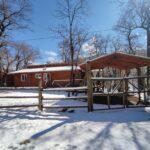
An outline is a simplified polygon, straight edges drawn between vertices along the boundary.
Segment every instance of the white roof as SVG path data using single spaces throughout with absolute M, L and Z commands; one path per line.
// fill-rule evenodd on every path
M 51 67 L 37 68 L 29 68 L 16 71 L 8 73 L 11 74 L 27 73 L 32 73 L 36 72 L 34 73 L 43 72 L 49 72 L 64 71 L 71 71 L 71 66 L 61 66 L 57 67 Z M 79 70 L 82 69 L 78 66 L 76 67 L 75 65 L 74 67 L 74 71 L 75 69 Z

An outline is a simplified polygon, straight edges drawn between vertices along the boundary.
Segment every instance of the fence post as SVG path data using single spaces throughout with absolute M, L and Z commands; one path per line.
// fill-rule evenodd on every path
M 43 90 L 42 85 L 42 81 L 43 80 L 39 79 L 39 95 L 38 99 L 39 101 L 39 105 L 38 106 L 39 110 L 43 111 L 43 102 L 42 99 L 43 101 L 42 90 Z
M 92 112 L 93 110 L 93 89 L 91 75 L 91 66 L 89 62 L 87 61 L 86 67 L 87 81 L 87 89 L 88 103 L 88 112 Z

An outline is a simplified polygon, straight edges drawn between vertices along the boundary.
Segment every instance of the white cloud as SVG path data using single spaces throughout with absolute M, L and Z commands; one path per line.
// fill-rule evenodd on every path
M 45 54 L 50 56 L 57 57 L 58 55 L 56 52 L 52 51 L 46 51 Z
M 84 57 L 88 57 L 94 55 L 95 55 L 95 48 L 93 44 L 85 43 L 84 45 L 83 43 L 82 49 L 83 55 Z
M 94 45 L 91 45 L 87 43 L 85 43 L 84 45 L 83 43 L 82 50 L 82 51 L 88 53 L 89 51 L 94 49 Z
M 83 52 L 87 52 L 89 44 L 88 43 L 84 43 L 82 46 L 82 50 Z
M 49 62 L 58 62 L 59 61 L 58 58 L 58 54 L 55 52 L 51 50 L 48 50 L 44 52 L 45 54 L 46 60 Z

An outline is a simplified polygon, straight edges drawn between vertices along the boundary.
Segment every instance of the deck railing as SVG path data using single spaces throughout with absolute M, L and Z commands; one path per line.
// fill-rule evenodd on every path
M 89 111 L 93 111 L 94 110 L 93 105 L 93 97 L 99 96 L 99 101 L 101 101 L 101 100 L 100 96 L 104 96 L 107 97 L 107 106 L 109 106 L 105 109 L 111 109 L 110 103 L 112 95 L 113 96 L 121 96 L 122 98 L 122 104 L 124 104 L 120 107 L 117 107 L 117 109 L 120 108 L 132 107 L 134 106 L 132 105 L 129 106 L 129 101 L 128 99 L 129 95 L 138 95 L 137 102 L 137 103 L 134 107 L 148 106 L 150 103 L 146 97 L 146 95 L 150 95 L 150 88 L 147 82 L 147 81 L 150 77 L 150 76 L 142 76 L 124 77 L 107 77 L 109 78 L 103 77 L 93 77 L 91 76 L 91 72 L 90 63 L 87 62 L 86 70 L 87 70 L 86 74 L 87 78 L 88 96 L 88 105 Z M 143 94 L 143 101 L 141 98 L 141 94 Z M 144 105 L 137 105 L 141 103 Z

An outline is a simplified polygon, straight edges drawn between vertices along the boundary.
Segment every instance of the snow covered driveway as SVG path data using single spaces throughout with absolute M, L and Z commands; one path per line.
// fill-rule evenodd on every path
M 88 113 L 86 109 L 75 109 L 75 113 L 63 112 L 59 112 L 59 110 L 53 110 L 45 109 L 42 113 L 36 108 L 17 108 L 15 109 L 0 109 L 0 150 L 8 150 L 6 149 L 15 150 L 79 150 L 123 150 L 127 149 L 132 150 L 150 150 L 150 108 L 138 108 L 122 110 L 115 110 L 96 112 Z M 13 103 L 19 100 L 12 99 Z M 6 103 L 8 103 L 9 99 L 6 99 Z
M 74 113 L 62 112 L 46 110 L 42 113 L 32 108 L 22 109 L 1 109 L 0 112 L 0 150 L 13 149 L 29 149 L 46 150 L 50 149 L 55 150 L 69 150 L 76 149 L 83 150 L 112 149 L 116 149 L 120 150 L 124 149 L 139 150 L 149 150 L 150 146 L 150 114 L 146 112 L 141 108 L 135 109 L 121 110 L 105 112 L 99 112 L 87 113 L 87 111 L 83 109 L 77 110 Z M 23 142 L 27 139 L 27 144 L 20 145 L 19 143 Z

